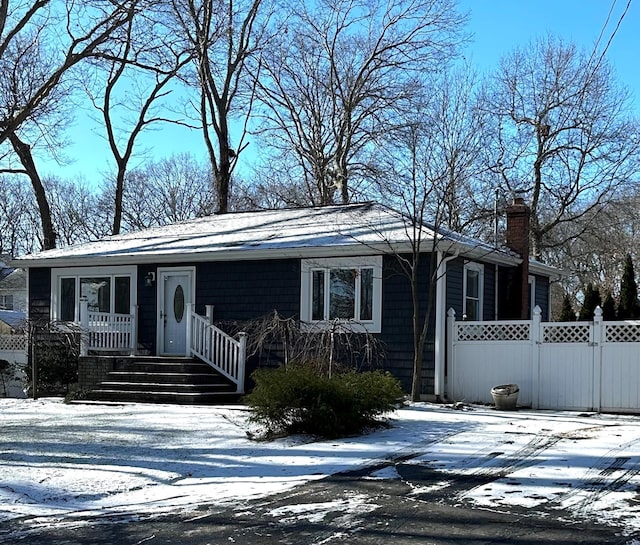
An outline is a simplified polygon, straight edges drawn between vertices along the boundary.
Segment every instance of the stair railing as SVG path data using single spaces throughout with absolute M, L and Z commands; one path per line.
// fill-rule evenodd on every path
M 188 334 L 189 350 L 191 354 L 201 359 L 222 375 L 226 377 L 236 385 L 236 393 L 244 393 L 246 355 L 246 333 L 242 332 L 238 334 L 238 340 L 227 334 L 212 324 L 213 306 L 207 305 L 207 316 L 201 316 L 195 313 L 194 305 L 189 303 L 188 314 L 189 323 Z

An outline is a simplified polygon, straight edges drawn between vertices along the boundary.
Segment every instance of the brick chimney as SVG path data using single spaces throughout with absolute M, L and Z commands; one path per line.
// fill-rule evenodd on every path
M 529 319 L 529 311 L 530 299 L 528 278 L 529 274 L 529 242 L 530 220 L 530 209 L 521 197 L 516 197 L 506 210 L 507 221 L 506 236 L 506 245 L 522 258 L 522 262 L 516 269 L 507 299 L 508 314 L 515 319 Z

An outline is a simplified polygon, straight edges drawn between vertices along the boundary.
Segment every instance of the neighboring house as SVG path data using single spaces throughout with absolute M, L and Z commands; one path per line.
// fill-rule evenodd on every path
M 15 269 L 7 265 L 4 261 L 0 260 L 0 310 L 15 311 L 26 312 L 27 303 L 27 276 L 25 271 L 21 269 Z
M 0 374 L 2 375 L 0 383 L 0 395 L 12 397 L 24 397 L 24 371 L 21 367 L 27 362 L 27 346 L 25 333 L 26 302 L 27 298 L 26 279 L 27 275 L 24 270 L 10 268 L 4 261 L 0 261 Z
M 214 305 L 216 322 L 250 320 L 274 311 L 322 327 L 339 320 L 355 331 L 369 331 L 385 343 L 386 366 L 409 390 L 412 371 L 412 309 L 410 284 L 398 267 L 398 257 L 410 254 L 409 223 L 404 215 L 379 204 L 362 204 L 236 213 L 206 217 L 182 223 L 106 238 L 95 242 L 41 252 L 16 259 L 14 263 L 28 271 L 30 318 L 83 323 L 90 328 L 126 328 L 123 344 L 134 351 L 160 355 L 192 355 L 193 335 L 188 303 L 193 303 L 197 314 L 204 315 L 208 305 Z M 437 252 L 439 269 L 430 337 L 426 346 L 422 389 L 425 395 L 444 396 L 446 375 L 444 347 L 446 312 L 450 306 L 469 319 L 525 318 L 536 304 L 548 318 L 550 278 L 556 270 L 542 264 L 522 259 L 514 250 L 527 254 L 528 208 L 518 202 L 510 208 L 507 238 L 513 249 L 497 249 L 479 241 L 423 225 L 419 297 L 424 307 L 428 296 L 429 254 Z

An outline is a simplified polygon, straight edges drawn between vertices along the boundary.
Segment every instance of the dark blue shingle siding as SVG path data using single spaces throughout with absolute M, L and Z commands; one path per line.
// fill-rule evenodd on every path
M 51 292 L 51 268 L 31 268 L 29 272 L 29 319 L 33 322 L 46 321 L 50 320 Z

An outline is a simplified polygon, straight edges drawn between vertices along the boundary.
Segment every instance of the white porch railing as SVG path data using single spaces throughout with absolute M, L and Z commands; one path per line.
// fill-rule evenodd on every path
M 109 313 L 89 311 L 87 301 L 80 301 L 80 325 L 82 330 L 81 339 L 81 355 L 86 356 L 90 350 L 105 352 L 126 351 L 135 354 L 136 334 L 136 306 L 132 306 L 130 314 Z
M 201 359 L 235 384 L 237 393 L 244 393 L 246 353 L 246 334 L 241 332 L 236 340 L 212 324 L 212 306 L 207 306 L 207 316 L 200 316 L 194 312 L 194 304 L 188 304 L 187 337 L 187 356 L 193 355 Z M 137 339 L 136 324 L 136 307 L 132 305 L 130 314 L 120 314 L 89 311 L 87 301 L 81 301 L 80 317 L 81 337 L 81 355 L 86 356 L 90 351 L 135 353 Z
M 236 340 L 212 324 L 212 305 L 207 305 L 207 316 L 203 317 L 194 312 L 193 304 L 190 304 L 188 314 L 189 318 L 188 339 L 190 353 L 206 362 L 218 372 L 233 382 L 236 386 L 236 393 L 244 393 L 246 353 L 246 334 L 242 332 Z

